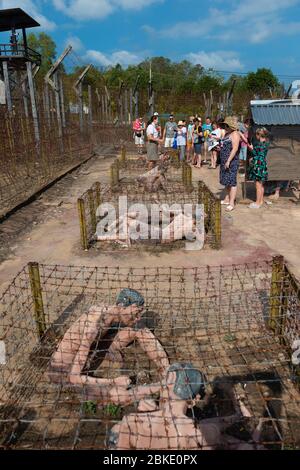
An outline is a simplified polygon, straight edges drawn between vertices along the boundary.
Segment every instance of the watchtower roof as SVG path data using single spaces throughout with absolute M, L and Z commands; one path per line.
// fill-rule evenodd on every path
M 13 9 L 8 9 L 0 10 L 0 32 L 11 31 L 12 28 L 19 29 L 23 29 L 37 27 L 41 25 L 20 8 L 15 8 Z

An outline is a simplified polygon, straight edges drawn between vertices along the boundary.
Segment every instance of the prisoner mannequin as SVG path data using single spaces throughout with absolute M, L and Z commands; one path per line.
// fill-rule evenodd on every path
M 143 188 L 148 192 L 156 192 L 160 190 L 166 191 L 166 181 L 167 183 L 166 174 L 167 169 L 162 162 L 161 164 L 155 167 L 151 170 L 144 174 L 139 176 L 137 179 L 138 184 L 145 187 Z
M 236 414 L 229 417 L 209 419 L 203 420 L 198 424 L 186 415 L 188 407 L 193 407 L 204 391 L 205 380 L 202 374 L 189 364 L 174 364 L 169 370 L 160 391 L 160 404 L 158 410 L 154 401 L 148 399 L 139 404 L 139 413 L 132 414 L 124 417 L 120 423 L 113 427 L 109 436 L 108 444 L 111 449 L 126 450 L 132 449 L 181 450 L 199 449 L 206 450 L 224 449 L 249 450 L 257 448 L 255 444 L 248 444 L 225 434 L 226 429 L 234 423 L 240 421 L 242 417 L 250 417 L 250 413 L 238 397 L 235 403 Z M 259 436 L 260 426 L 252 436 L 255 443 Z
M 86 399 L 98 399 L 105 403 L 127 404 L 133 402 L 159 390 L 159 383 L 148 386 L 134 387 L 127 390 L 130 385 L 130 380 L 128 376 L 121 376 L 111 379 L 93 377 L 83 372 L 91 348 L 101 329 L 101 337 L 105 334 L 111 325 L 118 323 L 125 325 L 124 331 L 118 333 L 108 352 L 108 359 L 117 358 L 122 364 L 122 350 L 134 340 L 138 341 L 141 347 L 152 361 L 156 364 L 159 374 L 164 375 L 169 366 L 167 355 L 159 342 L 148 328 L 131 328 L 140 320 L 144 302 L 143 298 L 138 292 L 126 288 L 118 295 L 117 305 L 92 307 L 87 314 L 82 315 L 67 331 L 59 345 L 51 360 L 49 376 L 51 381 L 69 383 L 81 390 L 83 386 Z
M 127 215 L 120 217 L 117 222 L 108 227 L 106 234 L 97 234 L 98 241 L 110 241 L 123 242 L 130 246 L 133 233 L 136 238 L 138 228 L 138 233 L 142 234 L 146 234 L 147 239 L 150 237 L 155 240 L 159 240 L 162 244 L 166 244 L 181 240 L 185 237 L 189 237 L 192 236 L 191 240 L 195 239 L 204 242 L 204 232 L 200 233 L 194 218 L 182 213 L 183 212 L 177 213 L 172 212 L 167 214 L 171 220 L 169 224 L 163 228 L 158 225 L 150 224 L 139 220 L 138 213 L 128 213 Z M 161 220 L 164 210 L 160 211 L 160 218 Z

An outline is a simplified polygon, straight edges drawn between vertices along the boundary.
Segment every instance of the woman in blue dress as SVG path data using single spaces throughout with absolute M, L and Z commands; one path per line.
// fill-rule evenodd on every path
M 232 117 L 227 117 L 223 123 L 223 126 L 225 130 L 225 136 L 221 142 L 220 155 L 220 184 L 226 187 L 227 195 L 221 204 L 227 206 L 226 211 L 229 212 L 234 211 L 237 193 L 237 177 L 239 166 L 240 136 L 238 130 L 238 123 L 236 119 Z

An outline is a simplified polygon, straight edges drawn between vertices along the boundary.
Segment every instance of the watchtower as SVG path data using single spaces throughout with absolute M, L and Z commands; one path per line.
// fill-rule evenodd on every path
M 33 69 L 38 70 L 41 63 L 41 58 L 40 54 L 28 47 L 26 29 L 40 26 L 41 25 L 20 8 L 9 9 L 0 10 L 0 33 L 5 32 L 10 32 L 9 42 L 5 44 L 0 44 L 0 64 L 5 86 L 5 94 L 8 111 L 11 113 L 13 109 L 12 98 L 12 92 L 16 87 L 24 91 L 24 83 L 28 78 L 28 82 L 32 104 L 34 100 L 33 77 Z M 21 29 L 21 35 L 17 32 Z

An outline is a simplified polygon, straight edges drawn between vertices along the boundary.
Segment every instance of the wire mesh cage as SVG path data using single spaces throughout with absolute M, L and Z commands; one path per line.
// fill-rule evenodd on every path
M 49 266 L 32 263 L 23 269 L 0 299 L 1 329 L 0 337 L 5 346 L 6 360 L 1 362 L 0 423 L 1 445 L 6 448 L 59 449 L 152 449 L 260 448 L 273 449 L 297 449 L 300 444 L 299 368 L 292 364 L 292 343 L 299 338 L 299 285 L 280 256 L 272 260 L 237 266 L 186 269 L 166 268 L 117 268 Z
M 144 155 L 139 155 L 129 150 L 128 145 L 123 145 L 119 159 L 114 162 L 111 168 L 111 178 L 116 178 L 120 181 L 125 182 L 134 182 L 143 173 L 147 172 L 148 162 Z M 167 171 L 167 179 L 170 181 L 176 181 L 185 183 L 185 179 L 187 178 L 187 173 L 190 173 L 190 166 L 185 162 L 181 162 L 179 158 L 179 151 L 171 149 L 164 149 L 162 155 L 165 160 L 164 166 L 161 159 L 161 163 Z M 112 179 L 112 184 L 116 184 L 116 181 Z
M 128 212 L 134 204 L 143 204 L 151 214 L 151 206 L 157 204 L 171 208 L 175 205 L 183 208 L 189 206 L 203 205 L 205 231 L 204 246 L 214 249 L 220 249 L 222 236 L 221 227 L 221 202 L 202 181 L 197 185 L 192 183 L 191 174 L 189 167 L 183 167 L 183 182 L 166 180 L 165 188 L 152 193 L 142 189 L 135 181 L 120 181 L 118 174 L 119 168 L 112 165 L 111 185 L 104 185 L 98 182 L 96 183 L 78 199 L 78 208 L 81 242 L 81 247 L 85 250 L 89 250 L 92 246 L 105 251 L 123 249 L 151 249 L 154 240 L 150 240 L 148 244 L 143 240 L 139 240 L 131 244 L 121 244 L 97 240 L 96 234 L 98 223 L 102 220 L 97 210 L 101 204 L 111 204 L 116 210 L 116 216 L 118 216 L 120 200 L 121 196 L 126 197 Z M 154 241 L 155 249 L 163 250 L 182 247 L 184 243 L 184 239 L 163 245 L 159 239 Z

